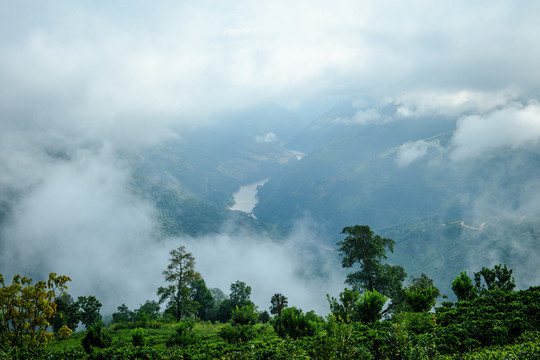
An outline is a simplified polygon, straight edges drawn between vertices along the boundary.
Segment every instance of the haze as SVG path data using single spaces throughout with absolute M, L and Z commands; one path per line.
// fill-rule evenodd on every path
M 80 2 L 60 1 L 3 1 L 0 5 L 0 206 L 0 272 L 8 276 L 18 273 L 41 277 L 51 271 L 71 276 L 73 295 L 98 295 L 109 312 L 124 302 L 132 308 L 155 296 L 170 249 L 184 244 L 193 253 L 209 287 L 219 287 L 227 293 L 230 284 L 239 279 L 251 285 L 257 305 L 266 310 L 273 292 L 286 293 L 290 304 L 324 313 L 327 309 L 326 292 L 335 295 L 343 286 L 344 276 L 336 255 L 308 216 L 294 223 L 292 232 L 278 240 L 223 228 L 219 234 L 165 238 L 157 241 L 156 204 L 128 189 L 135 170 L 131 156 L 168 141 L 187 142 L 189 131 L 209 131 L 232 120 L 228 115 L 265 103 L 276 104 L 297 115 L 298 127 L 302 129 L 334 106 L 351 100 L 356 111 L 350 116 L 335 116 L 329 123 L 347 126 L 365 126 L 397 122 L 420 117 L 455 118 L 455 131 L 444 145 L 438 140 L 404 141 L 395 162 L 404 169 L 435 153 L 451 166 L 504 151 L 537 148 L 540 137 L 540 32 L 538 28 L 539 2 L 457 1 L 436 4 L 424 1 L 273 1 L 265 4 L 251 1 L 153 1 Z M 285 143 L 278 132 L 265 131 L 253 139 L 262 144 Z M 538 209 L 536 195 L 520 208 Z M 534 178 L 527 182 L 530 195 L 540 188 Z M 397 109 L 390 117 L 380 110 L 390 103 Z M 306 278 L 308 272 L 326 272 L 326 278 Z M 320 269 L 310 263 L 311 256 L 322 260 Z M 475 205 L 486 207 L 484 197 Z

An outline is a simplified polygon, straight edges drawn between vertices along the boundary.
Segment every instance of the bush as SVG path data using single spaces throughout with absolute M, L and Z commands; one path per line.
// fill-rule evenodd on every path
M 193 322 L 187 322 L 181 321 L 178 328 L 174 334 L 167 340 L 166 345 L 169 347 L 175 346 L 179 346 L 183 347 L 189 345 L 195 344 L 200 340 L 193 330 L 193 326 L 194 326 Z
M 136 328 L 130 331 L 130 335 L 132 338 L 132 344 L 137 347 L 139 346 L 143 346 L 145 341 L 144 339 L 147 334 L 147 333 L 144 329 L 140 328 Z
M 87 353 L 91 353 L 93 350 L 93 348 L 106 348 L 110 346 L 112 342 L 112 338 L 109 332 L 105 329 L 102 321 L 98 321 L 95 325 L 90 327 L 87 331 L 82 341 L 82 345 L 84 349 Z
M 236 309 L 232 311 L 231 322 L 234 325 L 255 325 L 258 321 L 258 314 L 255 312 L 254 305 L 248 305 L 240 308 L 236 307 Z
M 281 316 L 273 319 L 272 324 L 276 332 L 280 337 L 285 338 L 289 337 L 290 338 L 295 339 L 306 336 L 313 336 L 317 331 L 318 327 L 317 323 L 309 319 L 303 314 L 302 310 L 293 307 L 283 309 Z
M 223 326 L 220 331 L 219 334 L 226 342 L 231 343 L 246 342 L 254 338 L 256 334 L 256 330 L 253 326 L 248 324 L 242 325 L 232 325 L 228 323 Z

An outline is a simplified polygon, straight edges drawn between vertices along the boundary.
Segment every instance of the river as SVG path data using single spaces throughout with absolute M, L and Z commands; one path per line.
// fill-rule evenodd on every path
M 265 179 L 260 181 L 242 186 L 240 188 L 237 192 L 233 194 L 235 204 L 229 208 L 231 210 L 242 211 L 250 214 L 258 201 L 257 194 L 257 187 L 265 184 L 269 179 Z

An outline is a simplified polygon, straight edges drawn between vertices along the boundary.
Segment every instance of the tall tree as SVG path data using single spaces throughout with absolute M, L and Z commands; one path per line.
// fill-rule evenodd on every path
M 79 308 L 80 306 L 81 321 L 85 326 L 88 329 L 103 319 L 100 313 L 100 310 L 102 306 L 101 302 L 94 296 L 90 296 L 80 296 L 77 301 Z
M 195 260 L 192 254 L 186 251 L 185 246 L 180 246 L 179 248 L 171 250 L 168 268 L 162 272 L 166 281 L 170 283 L 167 287 L 159 287 L 157 292 L 160 304 L 167 300 L 169 301 L 168 306 L 168 310 L 173 313 L 178 321 L 187 313 L 191 313 L 195 312 L 199 304 L 191 299 L 191 290 L 190 286 L 194 280 L 201 275 L 194 271 Z
M 409 309 L 406 309 L 415 312 L 429 312 L 436 304 L 437 297 L 440 297 L 440 290 L 434 286 L 433 279 L 429 278 L 423 272 L 420 277 L 413 277 L 411 285 L 404 290 L 405 299 L 405 303 Z
M 468 275 L 466 271 L 461 271 L 460 275 L 457 276 L 451 283 L 453 291 L 459 301 L 468 301 L 472 300 L 478 296 L 477 291 L 473 284 L 471 279 Z
M 484 295 L 489 291 L 499 289 L 505 292 L 512 292 L 515 287 L 515 281 L 512 275 L 514 269 L 508 269 L 506 264 L 498 264 L 492 269 L 487 268 L 483 267 L 481 271 L 474 273 L 475 281 L 475 285 L 476 289 L 479 294 Z M 483 278 L 485 285 L 482 282 L 482 278 Z
M 282 293 L 277 293 L 272 296 L 271 301 L 270 313 L 274 315 L 282 316 L 281 315 L 282 311 L 288 304 L 287 296 L 286 298 Z
M 231 292 L 229 297 L 231 301 L 231 304 L 234 310 L 236 306 L 240 308 L 244 306 L 253 305 L 253 303 L 250 299 L 251 291 L 251 287 L 244 282 L 238 280 L 234 283 L 231 284 L 230 288 Z
M 81 314 L 79 310 L 79 304 L 73 300 L 73 298 L 68 294 L 56 298 L 55 302 L 57 306 L 55 315 L 51 322 L 54 332 L 57 333 L 65 325 L 71 330 L 75 331 L 81 319 Z
M 211 292 L 207 287 L 205 282 L 203 278 L 199 277 L 192 282 L 191 287 L 191 299 L 199 304 L 197 315 L 201 320 L 209 320 L 209 316 L 211 315 L 214 304 L 214 298 Z
M 116 309 L 119 311 L 112 314 L 113 323 L 120 323 L 122 322 L 127 323 L 133 320 L 134 316 L 134 312 L 128 309 L 127 305 L 123 304 Z
M 403 267 L 396 265 L 383 264 L 381 261 L 387 258 L 386 252 L 388 248 L 393 253 L 394 240 L 377 235 L 367 226 L 356 225 L 343 228 L 342 234 L 347 234 L 344 240 L 337 243 L 339 252 L 342 257 L 342 265 L 346 268 L 351 268 L 356 265 L 359 265 L 360 269 L 347 275 L 346 282 L 356 289 L 364 289 L 370 291 L 376 290 L 380 293 L 394 299 L 401 290 L 403 281 L 407 276 Z
M 254 306 L 254 303 L 250 299 L 251 291 L 251 287 L 244 282 L 238 280 L 234 283 L 231 284 L 230 289 L 231 291 L 228 299 L 222 300 L 219 305 L 216 316 L 219 321 L 224 322 L 228 321 L 231 317 L 232 311 L 236 309 L 236 308 L 240 309 L 245 306 Z

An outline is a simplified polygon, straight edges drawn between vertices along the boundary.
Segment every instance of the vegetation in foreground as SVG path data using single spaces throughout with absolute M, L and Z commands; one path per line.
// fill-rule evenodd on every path
M 102 304 L 93 296 L 78 297 L 77 302 L 66 293 L 68 277 L 50 274 L 48 282 L 42 281 L 32 285 L 32 280 L 17 275 L 9 286 L 0 275 L 0 359 L 419 359 L 540 359 L 540 286 L 516 292 L 512 270 L 503 265 L 483 269 L 470 278 L 466 272 L 461 272 L 451 284 L 458 301 L 454 303 L 445 301 L 434 307 L 441 294 L 427 275 L 411 279 L 408 285 L 403 285 L 406 275 L 402 266 L 383 263 L 387 250 L 393 251 L 393 240 L 377 236 L 366 226 L 344 227 L 345 239 L 338 244 L 344 267 L 356 269 L 345 280 L 351 289 L 345 288 L 338 298 L 328 296 L 330 312 L 325 318 L 289 305 L 285 295 L 276 292 L 269 301 L 272 319 L 267 311 L 260 312 L 250 299 L 251 287 L 240 281 L 233 283 L 228 298 L 218 289 L 207 289 L 201 274 L 195 272 L 195 259 L 183 246 L 171 252 L 170 264 L 163 273 L 168 286 L 159 287 L 157 294 L 166 307 L 162 313 L 159 302 L 149 301 L 132 311 L 124 305 L 119 306 L 111 325 L 105 326 L 99 313 Z M 88 330 L 74 332 L 80 321 Z

